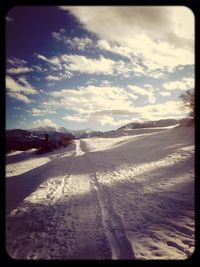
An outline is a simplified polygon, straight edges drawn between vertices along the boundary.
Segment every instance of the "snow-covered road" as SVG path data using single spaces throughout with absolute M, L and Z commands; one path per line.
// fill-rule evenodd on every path
M 184 259 L 191 255 L 194 249 L 194 132 L 192 127 L 177 127 L 172 129 L 136 130 L 129 131 L 125 134 L 121 133 L 117 136 L 96 137 L 82 140 L 76 140 L 76 144 L 42 155 L 36 155 L 34 151 L 8 154 L 6 170 L 6 228 L 7 252 L 11 257 L 19 259 Z

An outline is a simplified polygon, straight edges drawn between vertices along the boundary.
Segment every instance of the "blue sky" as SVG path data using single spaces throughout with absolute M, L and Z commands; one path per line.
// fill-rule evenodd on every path
M 11 129 L 15 128 L 28 129 L 44 125 L 57 127 L 62 126 L 68 129 L 79 129 L 88 128 L 105 131 L 115 129 L 130 122 L 184 117 L 188 111 L 180 102 L 179 97 L 185 90 L 194 88 L 194 16 L 190 9 L 182 6 L 176 7 L 131 6 L 127 7 L 107 6 L 35 6 L 19 7 L 11 8 L 6 17 L 6 128 Z

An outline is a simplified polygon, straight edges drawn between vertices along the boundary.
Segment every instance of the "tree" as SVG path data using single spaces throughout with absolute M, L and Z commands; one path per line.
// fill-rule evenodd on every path
M 180 99 L 181 99 L 184 105 L 185 106 L 189 109 L 189 113 L 188 115 L 189 119 L 190 119 L 194 120 L 195 114 L 194 115 L 195 111 L 195 106 L 194 93 L 194 89 L 190 89 L 184 92 L 184 93 L 180 95 Z

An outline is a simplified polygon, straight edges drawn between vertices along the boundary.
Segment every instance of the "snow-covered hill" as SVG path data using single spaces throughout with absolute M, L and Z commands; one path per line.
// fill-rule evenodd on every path
M 132 122 L 119 128 L 118 130 L 127 129 L 138 129 L 142 128 L 159 127 L 164 127 L 171 126 L 179 124 L 188 124 L 192 121 L 189 119 L 185 118 L 183 119 L 162 119 L 154 121 L 135 122 Z
M 7 210 L 6 223 L 6 228 L 7 251 L 11 257 L 18 259 L 184 259 L 190 256 L 194 250 L 194 128 L 181 126 L 172 128 L 134 129 L 127 131 L 122 130 L 111 132 L 109 134 L 82 140 L 76 140 L 76 144 L 42 155 L 36 155 L 33 150 L 24 152 L 15 152 L 7 154 L 6 177 L 6 206 Z

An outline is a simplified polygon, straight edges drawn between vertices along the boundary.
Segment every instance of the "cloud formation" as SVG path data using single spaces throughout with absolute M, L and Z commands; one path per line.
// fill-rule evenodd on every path
M 135 37 L 138 33 L 142 33 L 153 38 L 161 39 L 165 38 L 168 42 L 168 33 L 173 33 L 175 36 L 188 39 L 194 35 L 193 24 L 194 26 L 194 16 L 192 12 L 189 8 L 182 6 L 178 7 L 162 6 L 119 6 L 93 6 L 89 7 L 85 6 L 61 6 L 60 9 L 71 12 L 87 30 L 97 34 L 100 38 L 112 41 L 123 40 L 127 41 L 128 36 Z M 175 40 L 175 46 L 177 41 Z
M 84 87 L 80 87 L 77 89 L 64 89 L 60 91 L 55 91 L 51 93 L 52 97 L 59 99 L 59 105 L 66 109 L 71 109 L 77 111 L 81 113 L 93 113 L 100 110 L 125 110 L 132 107 L 133 104 L 123 88 L 117 87 L 107 86 L 102 87 L 97 86 L 89 85 Z
M 168 69 L 169 71 L 180 65 L 194 64 L 194 15 L 187 7 L 160 7 L 156 6 L 148 7 L 134 6 L 130 7 L 106 6 L 93 6 L 89 7 L 79 6 L 63 6 L 59 9 L 69 12 L 75 16 L 86 30 L 95 34 L 100 40 L 98 44 L 100 48 L 109 51 L 113 48 L 113 52 L 120 54 L 124 54 L 124 56 L 132 57 L 133 51 L 135 56 L 142 58 L 143 62 L 150 72 L 157 69 Z
M 178 97 L 182 90 L 186 90 L 194 87 L 194 78 L 186 78 L 193 76 L 194 54 L 194 16 L 189 9 L 179 6 L 124 6 L 120 7 L 116 6 L 64 6 L 60 8 L 60 12 L 66 12 L 66 17 L 69 21 L 68 26 L 64 18 L 62 27 L 60 22 L 54 25 L 54 29 L 46 24 L 49 35 L 50 49 L 40 49 L 33 43 L 32 57 L 24 51 L 24 58 L 10 57 L 7 61 L 6 89 L 9 96 L 27 104 L 34 102 L 34 106 L 28 105 L 29 109 L 27 114 L 33 118 L 41 116 L 39 120 L 34 122 L 38 125 L 46 124 L 56 126 L 52 120 L 43 121 L 41 118 L 48 118 L 49 115 L 57 113 L 57 117 L 65 122 L 73 124 L 78 128 L 83 121 L 89 125 L 98 124 L 106 127 L 98 127 L 104 129 L 110 129 L 109 125 L 119 126 L 135 120 L 151 120 L 169 117 L 173 118 L 184 117 L 186 111 L 180 108 Z M 32 81 L 38 90 L 31 85 Z M 19 55 L 23 54 L 19 47 Z
M 162 87 L 168 90 L 181 90 L 194 89 L 194 79 L 192 78 L 183 78 L 182 80 L 178 81 L 169 82 L 165 83 L 161 86 L 164 86 Z
M 125 62 L 121 60 L 115 60 L 105 57 L 101 55 L 97 58 L 93 58 L 80 55 L 64 54 L 56 57 L 48 58 L 45 56 L 38 54 L 37 57 L 42 60 L 48 63 L 50 67 L 58 74 L 50 74 L 45 78 L 50 81 L 57 81 L 61 80 L 65 78 L 67 79 L 72 77 L 74 73 L 89 74 L 102 75 L 119 75 L 122 77 L 129 77 L 133 72 L 136 76 L 140 76 L 144 71 L 142 67 L 135 62 Z
M 65 70 L 91 74 L 105 74 L 110 75 L 108 74 L 113 74 L 114 70 L 113 70 L 115 62 L 113 60 L 100 56 L 99 59 L 95 59 L 84 57 L 86 56 L 72 55 L 62 55 L 61 60 L 65 63 L 64 66 Z
M 11 68 L 7 69 L 7 73 L 12 74 L 19 74 L 31 72 L 33 71 L 33 69 L 28 67 L 18 67 L 14 68 Z
M 166 96 L 170 96 L 172 94 L 169 92 L 159 92 L 160 95 L 165 97 Z
M 148 102 L 151 103 L 155 103 L 156 99 L 154 94 L 154 90 L 151 85 L 145 85 L 146 88 L 138 87 L 139 86 L 128 85 L 128 88 L 131 89 L 131 90 L 134 94 L 139 95 L 146 96 L 148 98 Z
M 61 65 L 58 57 L 54 57 L 48 58 L 43 55 L 39 54 L 36 54 L 37 58 L 42 60 L 48 63 L 49 63 L 50 67 L 52 65 L 54 66 L 56 70 L 61 70 L 62 68 L 62 66 Z
M 65 31 L 62 27 L 59 31 L 60 32 L 53 32 L 51 33 L 54 40 L 56 40 L 58 42 L 62 42 L 72 48 L 77 49 L 83 51 L 87 48 L 91 46 L 93 43 L 93 42 L 90 38 L 86 37 L 76 37 L 70 38 L 69 36 L 65 35 Z
M 17 67 L 21 67 L 27 64 L 27 61 L 26 61 L 22 59 L 15 58 L 11 58 L 6 61 L 12 65 L 12 66 Z
M 50 109 L 43 109 L 45 108 L 41 109 L 37 108 L 32 108 L 31 110 L 31 114 L 34 116 L 42 116 L 48 114 L 56 114 L 56 111 L 54 111 Z
M 27 95 L 33 95 L 38 93 L 38 91 L 30 85 L 24 76 L 20 77 L 17 82 L 16 80 L 15 80 L 11 77 L 7 75 L 6 78 L 6 88 L 8 91 L 8 95 L 25 103 L 31 103 L 32 101 L 31 99 L 26 96 Z
M 61 118 L 66 121 L 78 123 L 83 122 L 94 123 L 98 123 L 102 125 L 106 125 L 119 126 L 136 119 L 147 120 L 154 120 L 168 117 L 169 118 L 184 117 L 186 111 L 181 109 L 179 101 L 168 101 L 161 104 L 155 103 L 154 89 L 150 85 L 146 85 L 141 88 L 136 86 L 130 85 L 125 88 L 110 86 L 102 86 L 100 87 L 92 85 L 86 85 L 88 86 L 72 89 L 64 89 L 60 91 L 55 91 L 51 93 L 51 106 L 62 108 L 69 112 L 74 113 L 71 115 L 66 115 Z M 134 100 L 141 95 L 147 97 L 149 104 L 140 106 L 134 106 Z M 123 118 L 115 120 L 115 116 L 119 116 Z M 139 96 L 135 96 L 136 93 Z

